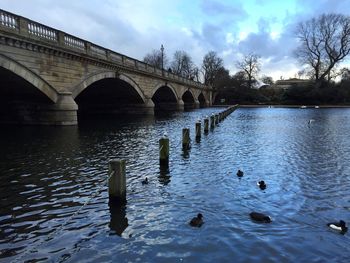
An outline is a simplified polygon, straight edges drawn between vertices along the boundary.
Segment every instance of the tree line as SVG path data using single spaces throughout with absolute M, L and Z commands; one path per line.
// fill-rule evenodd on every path
M 210 51 L 203 57 L 202 64 L 198 67 L 187 52 L 179 50 L 174 53 L 171 62 L 163 50 L 154 50 L 144 57 L 144 62 L 190 79 L 201 82 L 214 88 L 217 94 L 215 103 L 266 104 L 350 104 L 350 70 L 346 68 L 339 68 L 340 63 L 346 59 L 350 52 L 350 17 L 342 14 L 324 14 L 301 22 L 295 28 L 295 36 L 300 42 L 293 54 L 300 64 L 301 70 L 297 73 L 300 79 L 309 80 L 300 85 L 293 85 L 287 89 L 278 89 L 271 76 L 258 76 L 261 69 L 261 57 L 255 53 L 246 54 L 234 63 L 238 71 L 233 75 L 224 67 L 223 60 L 215 51 Z M 256 88 L 258 83 L 266 84 L 260 88 Z

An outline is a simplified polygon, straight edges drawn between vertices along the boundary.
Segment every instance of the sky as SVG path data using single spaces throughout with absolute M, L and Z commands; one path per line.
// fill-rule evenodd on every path
M 232 75 L 237 72 L 235 65 L 245 54 L 254 53 L 260 55 L 261 67 L 260 75 L 270 76 L 275 79 L 296 77 L 301 67 L 293 56 L 293 51 L 298 45 L 294 31 L 297 23 L 318 16 L 323 13 L 338 13 L 350 15 L 350 0 L 176 0 L 29 0 L 0 0 L 0 8 L 13 13 L 23 16 L 112 50 L 140 60 L 148 53 L 164 44 L 164 52 L 170 61 L 175 51 L 180 50 L 186 51 L 190 55 L 197 66 L 201 66 L 204 55 L 210 51 L 215 51 L 224 61 L 225 68 L 229 69 Z

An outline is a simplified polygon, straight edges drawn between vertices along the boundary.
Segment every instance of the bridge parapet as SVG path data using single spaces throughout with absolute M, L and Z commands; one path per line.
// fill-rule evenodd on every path
M 129 70 L 138 71 L 148 75 L 153 75 L 166 80 L 184 83 L 190 86 L 202 89 L 209 89 L 209 87 L 199 82 L 194 81 L 172 73 L 166 70 L 157 68 L 143 62 L 105 48 L 74 36 L 23 17 L 0 9 L 0 33 L 3 31 L 19 36 L 42 42 L 47 45 L 54 46 L 76 53 L 79 55 L 83 54 L 93 59 L 101 60 Z

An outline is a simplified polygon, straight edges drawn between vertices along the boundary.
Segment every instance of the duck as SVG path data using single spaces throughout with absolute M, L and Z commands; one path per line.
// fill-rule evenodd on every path
M 268 216 L 262 213 L 255 212 L 251 212 L 250 215 L 251 219 L 255 221 L 266 223 L 268 223 L 272 222 L 271 218 Z
M 259 181 L 257 184 L 261 190 L 265 190 L 267 186 L 265 182 L 262 180 L 263 181 Z
M 336 222 L 328 223 L 327 226 L 334 230 L 338 231 L 342 234 L 345 234 L 347 232 L 348 228 L 346 225 L 346 223 L 342 220 L 338 221 L 340 222 Z
M 200 212 L 199 214 L 198 212 L 197 217 L 192 218 L 189 224 L 193 227 L 201 227 L 203 223 L 204 223 L 202 217 L 203 219 L 203 216 Z
M 237 172 L 237 176 L 240 177 L 242 177 L 244 174 L 242 170 L 241 172 L 240 168 Z
M 311 119 L 308 121 L 308 125 L 309 125 L 316 120 L 312 119 Z
M 141 183 L 144 185 L 149 183 L 147 176 Z

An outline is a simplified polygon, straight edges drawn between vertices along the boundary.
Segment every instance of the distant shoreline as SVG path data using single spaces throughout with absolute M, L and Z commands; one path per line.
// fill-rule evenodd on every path
M 315 108 L 316 106 L 320 108 L 350 108 L 350 105 L 261 105 L 257 104 L 253 105 L 242 104 L 241 106 L 240 103 L 238 107 L 245 108 L 301 108 L 302 106 L 308 108 Z M 212 107 L 228 107 L 233 105 L 212 105 Z M 305 109 L 304 107 L 303 109 Z

